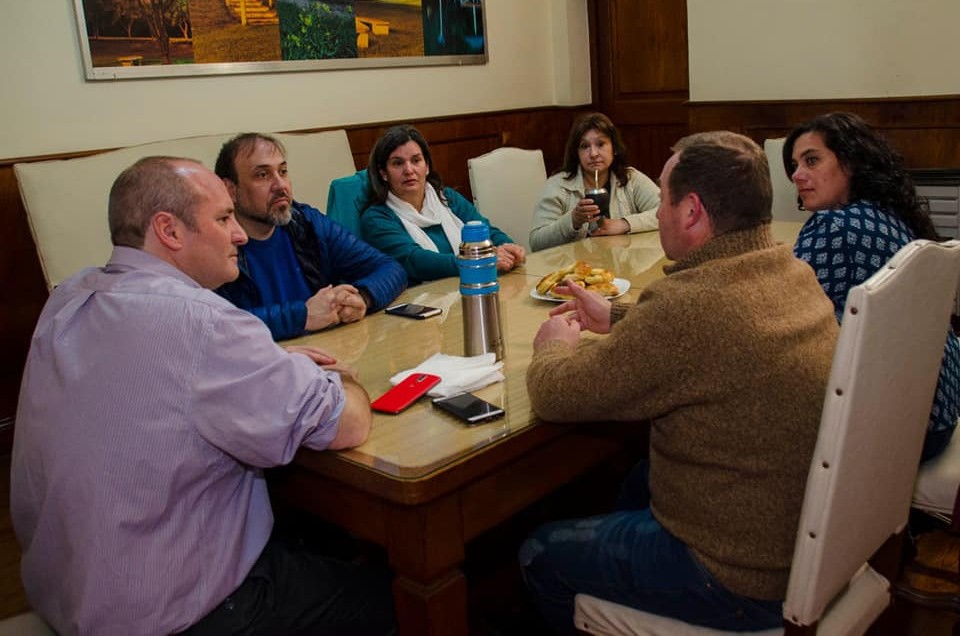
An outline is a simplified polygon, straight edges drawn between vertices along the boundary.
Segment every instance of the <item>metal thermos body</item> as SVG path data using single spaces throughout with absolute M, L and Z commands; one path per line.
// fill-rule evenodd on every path
M 473 356 L 493 352 L 497 361 L 505 355 L 500 316 L 499 289 L 496 266 L 497 258 L 495 248 L 489 237 L 489 227 L 481 221 L 471 221 L 464 225 L 458 259 L 465 356 Z

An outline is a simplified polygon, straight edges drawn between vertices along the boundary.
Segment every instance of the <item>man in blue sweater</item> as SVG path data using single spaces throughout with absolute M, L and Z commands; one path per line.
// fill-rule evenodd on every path
M 222 179 L 234 201 L 236 216 L 249 237 L 249 242 L 239 249 L 240 278 L 215 290 L 239 307 L 252 312 L 267 324 L 275 340 L 297 337 L 303 333 L 362 319 L 366 314 L 382 309 L 406 288 L 406 273 L 396 261 L 372 247 L 314 208 L 294 200 L 283 145 L 277 140 L 261 133 L 243 133 L 224 144 L 216 161 L 215 172 Z

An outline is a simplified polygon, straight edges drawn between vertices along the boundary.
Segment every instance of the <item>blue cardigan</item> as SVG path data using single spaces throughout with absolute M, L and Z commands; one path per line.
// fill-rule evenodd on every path
M 275 230 L 287 232 L 293 245 L 296 259 L 311 295 L 327 285 L 350 284 L 365 292 L 370 301 L 367 312 L 371 313 L 382 308 L 399 295 L 406 287 L 406 276 L 398 263 L 358 238 L 348 230 L 310 206 L 294 201 L 290 223 Z M 299 336 L 304 332 L 306 319 L 306 299 L 287 303 L 264 306 L 257 280 L 252 278 L 247 264 L 244 247 L 239 247 L 239 264 L 240 274 L 237 280 L 219 287 L 216 292 L 240 308 L 248 310 L 266 323 L 276 341 Z
M 366 209 L 361 216 L 360 222 L 363 238 L 373 246 L 397 260 L 404 267 L 410 285 L 441 278 L 458 276 L 456 256 L 459 245 L 450 246 L 439 226 L 424 229 L 440 252 L 433 252 L 422 248 L 412 239 L 395 213 L 384 204 L 377 204 Z M 466 198 L 450 188 L 444 188 L 443 193 L 447 205 L 456 217 L 465 222 L 479 220 L 490 225 L 491 239 L 495 246 L 514 242 L 509 236 L 489 223 Z

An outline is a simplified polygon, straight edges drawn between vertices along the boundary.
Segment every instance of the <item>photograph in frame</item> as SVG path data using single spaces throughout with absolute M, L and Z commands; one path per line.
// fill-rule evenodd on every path
M 406 66 L 484 64 L 487 60 L 484 0 L 74 0 L 87 80 L 107 80 L 216 74 L 256 73 Z

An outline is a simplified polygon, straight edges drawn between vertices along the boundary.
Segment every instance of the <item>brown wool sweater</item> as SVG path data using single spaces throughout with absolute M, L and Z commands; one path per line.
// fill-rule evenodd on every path
M 838 331 L 832 307 L 807 263 L 794 258 L 790 246 L 775 244 L 768 225 L 720 235 L 683 260 L 665 268 L 667 276 L 644 289 L 635 306 L 613 305 L 614 328 L 606 338 L 584 342 L 576 349 L 556 340 L 536 350 L 526 378 L 533 410 L 544 420 L 567 422 L 610 420 L 639 423 L 651 419 L 650 452 L 651 509 L 661 525 L 683 542 L 722 584 L 735 593 L 759 599 L 784 598 L 807 473 L 815 444 L 824 394 Z

